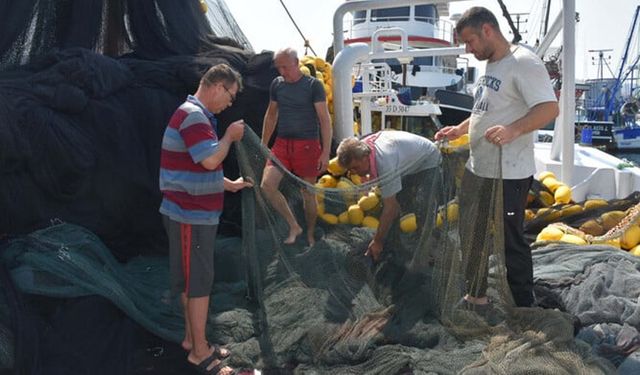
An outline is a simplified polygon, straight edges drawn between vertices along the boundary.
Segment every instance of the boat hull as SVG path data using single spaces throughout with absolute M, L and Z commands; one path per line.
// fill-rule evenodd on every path
M 640 126 L 635 126 L 631 127 L 627 127 L 620 129 L 614 130 L 614 140 L 616 149 L 621 150 L 625 150 L 629 151 L 634 150 L 640 150 Z
M 471 114 L 473 103 L 473 96 L 464 93 L 445 90 L 436 90 L 435 96 L 439 104 L 442 114 L 438 118 L 440 122 L 443 126 L 452 125 L 457 125 L 468 118 Z

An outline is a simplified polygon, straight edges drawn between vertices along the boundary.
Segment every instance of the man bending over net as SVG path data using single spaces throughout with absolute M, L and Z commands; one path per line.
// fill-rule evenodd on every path
M 380 185 L 382 200 L 382 212 L 380 216 L 380 223 L 371 241 L 365 254 L 372 257 L 374 261 L 378 261 L 383 250 L 385 238 L 394 221 L 406 207 L 402 207 L 395 195 L 411 187 L 405 184 L 409 176 L 416 178 L 415 184 L 424 183 L 425 179 L 434 178 L 441 161 L 441 155 L 435 144 L 423 137 L 403 131 L 380 131 L 360 139 L 353 137 L 345 139 L 338 145 L 337 154 L 339 163 L 351 172 L 370 179 L 380 179 Z M 403 201 L 409 206 L 415 197 L 407 197 Z

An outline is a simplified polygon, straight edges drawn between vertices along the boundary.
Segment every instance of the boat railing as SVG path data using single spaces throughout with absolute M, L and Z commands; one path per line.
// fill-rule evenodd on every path
M 383 97 L 394 93 L 392 86 L 392 72 L 390 66 L 382 61 L 377 63 L 370 63 L 360 64 L 356 70 L 355 68 L 354 75 L 357 77 L 361 77 L 363 88 L 362 92 L 354 94 L 354 97 Z
M 434 25 L 433 37 L 437 39 L 445 40 L 451 44 L 456 44 L 454 29 L 455 28 L 454 24 L 448 21 L 434 18 L 430 17 L 416 17 L 416 21 L 429 23 Z
M 406 30 L 412 36 L 417 36 L 446 42 L 450 44 L 455 44 L 454 30 L 454 26 L 451 22 L 432 17 L 416 17 L 412 21 L 406 16 L 385 16 L 370 19 L 364 18 L 359 18 L 345 19 L 344 24 L 344 40 L 357 39 L 365 37 L 370 37 L 377 29 L 396 27 L 401 27 Z
M 458 68 L 456 68 L 448 66 L 440 65 L 419 65 L 420 67 L 420 71 L 423 72 L 441 73 L 446 74 L 453 75 L 457 75 Z

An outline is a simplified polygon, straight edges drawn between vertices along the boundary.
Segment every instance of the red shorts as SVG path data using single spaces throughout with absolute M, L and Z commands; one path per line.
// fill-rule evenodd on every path
M 273 154 L 283 165 L 287 169 L 299 177 L 317 177 L 319 173 L 317 166 L 318 160 L 322 151 L 319 140 L 315 139 L 290 139 L 277 137 L 271 150 Z M 273 165 L 269 159 L 266 165 Z

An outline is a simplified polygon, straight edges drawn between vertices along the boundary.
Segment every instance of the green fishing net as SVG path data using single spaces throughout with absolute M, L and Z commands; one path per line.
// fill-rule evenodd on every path
M 304 233 L 291 246 L 282 243 L 289 230 L 283 218 L 276 212 L 259 187 L 269 151 L 261 145 L 259 137 L 248 130 L 235 151 L 242 176 L 256 180 L 255 187 L 242 192 L 242 239 L 220 237 L 216 245 L 216 282 L 213 290 L 207 335 L 212 342 L 225 344 L 234 352 L 228 363 L 234 366 L 268 369 L 288 369 L 297 373 L 328 374 L 457 374 L 603 374 L 615 371 L 609 363 L 592 354 L 588 345 L 574 338 L 573 316 L 555 309 L 515 308 L 506 279 L 502 217 L 502 183 L 497 180 L 474 180 L 464 173 L 468 148 L 444 148 L 442 166 L 425 174 L 406 176 L 398 198 L 402 211 L 388 234 L 379 263 L 363 255 L 374 233 L 381 208 L 376 198 L 379 187 L 403 175 L 412 165 L 365 183 L 345 174 L 329 175 L 313 186 L 285 171 L 280 187 L 301 226 L 305 227 L 301 191 L 313 192 L 320 208 L 313 247 L 308 244 Z M 182 319 L 178 305 L 168 292 L 167 258 L 140 257 L 120 265 L 97 237 L 77 225 L 61 224 L 9 241 L 0 254 L 16 285 L 22 292 L 63 298 L 94 294 L 106 297 L 149 331 L 169 341 L 181 342 L 183 333 Z M 486 279 L 492 308 L 489 314 L 467 309 L 459 303 L 469 283 L 464 273 L 473 258 L 478 282 Z M 11 345 L 1 345 L 0 366 L 10 367 Z M 0 323 L 0 342 L 12 341 L 6 319 Z M 237 269 L 241 277 L 221 279 L 219 270 Z M 498 149 L 492 164 L 499 170 L 501 163 Z

